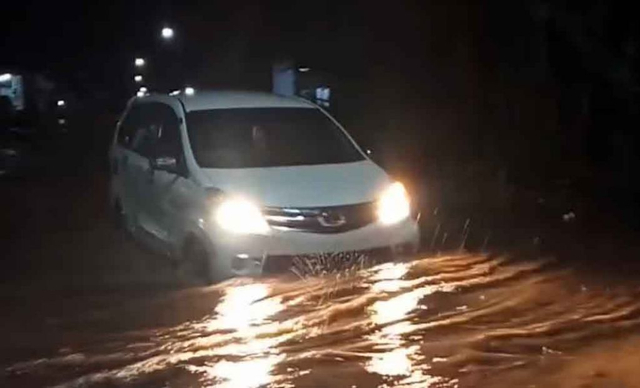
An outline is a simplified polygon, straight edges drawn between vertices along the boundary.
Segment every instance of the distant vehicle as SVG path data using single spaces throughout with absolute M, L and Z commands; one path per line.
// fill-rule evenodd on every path
M 355 256 L 368 257 L 382 254 L 387 257 L 416 252 L 419 236 L 417 223 L 411 212 L 409 198 L 402 184 L 394 181 L 363 152 L 343 128 L 321 108 L 305 100 L 255 92 L 204 92 L 191 89 L 184 93 L 135 97 L 130 101 L 117 126 L 110 151 L 111 177 L 110 192 L 111 204 L 120 223 L 128 233 L 157 249 L 170 255 L 202 281 L 211 282 L 230 277 L 277 272 L 288 269 L 296 258 L 336 257 L 340 260 Z

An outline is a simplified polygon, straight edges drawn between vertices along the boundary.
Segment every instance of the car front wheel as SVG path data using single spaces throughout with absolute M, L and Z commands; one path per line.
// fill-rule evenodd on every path
M 182 257 L 178 264 L 178 268 L 179 276 L 190 285 L 209 285 L 215 282 L 215 276 L 213 276 L 209 253 L 203 243 L 196 238 L 189 238 L 185 245 L 184 245 Z

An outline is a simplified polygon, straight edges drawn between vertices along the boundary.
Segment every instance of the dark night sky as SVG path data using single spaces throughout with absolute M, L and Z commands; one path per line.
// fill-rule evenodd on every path
M 268 69 L 272 59 L 291 55 L 302 63 L 327 70 L 339 76 L 366 78 L 372 70 L 381 69 L 392 77 L 404 74 L 421 75 L 428 64 L 436 66 L 455 51 L 460 39 L 468 41 L 473 35 L 468 30 L 476 27 L 470 8 L 437 5 L 397 4 L 376 8 L 368 2 L 276 2 L 268 4 L 260 2 L 171 2 L 165 1 L 107 2 L 65 1 L 59 2 L 31 1 L 15 2 L 5 5 L 5 19 L 0 35 L 4 39 L 1 65 L 47 71 L 72 81 L 82 77 L 112 79 L 131 70 L 131 61 L 137 55 L 167 59 L 172 55 L 180 56 L 182 69 L 216 83 L 230 78 L 239 81 L 261 69 Z M 165 22 L 171 24 L 178 34 L 171 48 L 159 39 L 159 30 Z
M 3 22 L 0 26 L 3 53 L 0 59 L 0 66 L 45 71 L 72 82 L 90 82 L 115 86 L 114 80 L 129 80 L 132 60 L 137 54 L 149 59 L 151 71 L 167 67 L 214 86 L 220 83 L 260 86 L 272 60 L 289 55 L 303 64 L 324 70 L 343 78 L 368 80 L 386 78 L 410 92 L 402 83 L 424 82 L 435 89 L 434 94 L 443 93 L 460 83 L 478 82 L 473 77 L 487 78 L 494 69 L 519 72 L 545 63 L 561 82 L 578 82 L 583 66 L 590 73 L 615 73 L 616 60 L 629 50 L 629 37 L 638 38 L 638 29 L 630 18 L 632 14 L 622 6 L 600 3 L 585 7 L 581 2 L 569 1 L 551 3 L 540 0 L 517 4 L 491 4 L 479 5 L 472 1 L 453 4 L 438 2 L 387 2 L 379 6 L 364 1 L 344 2 L 271 2 L 247 1 L 232 2 L 124 1 L 26 1 L 3 3 Z M 176 29 L 177 37 L 170 45 L 160 40 L 159 31 L 166 22 Z M 541 50 L 547 50 L 542 61 L 539 54 Z M 622 77 L 625 69 L 617 69 Z
M 271 61 L 285 57 L 336 76 L 351 117 L 339 117 L 353 128 L 374 128 L 387 144 L 393 140 L 405 159 L 421 164 L 424 159 L 489 159 L 498 165 L 509 165 L 541 177 L 582 163 L 565 163 L 568 158 L 602 161 L 613 166 L 636 164 L 635 148 L 615 145 L 637 143 L 634 129 L 639 121 L 638 75 L 640 30 L 631 9 L 621 3 L 535 0 L 527 2 L 386 2 L 378 6 L 369 1 L 287 2 L 231 1 L 188 2 L 164 1 L 19 1 L 3 4 L 1 67 L 44 71 L 79 92 L 96 90 L 117 95 L 119 103 L 132 93 L 133 59 L 141 55 L 149 60 L 145 75 L 151 88 L 164 80 L 177 88 L 187 83 L 197 87 L 227 87 L 269 89 Z M 164 22 L 175 28 L 177 36 L 169 45 L 158 36 Z

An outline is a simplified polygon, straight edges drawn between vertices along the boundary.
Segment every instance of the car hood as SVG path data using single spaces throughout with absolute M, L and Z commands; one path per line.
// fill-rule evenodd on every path
M 331 206 L 360 203 L 370 201 L 376 198 L 379 193 L 390 181 L 386 173 L 371 161 L 366 160 L 358 162 L 338 164 L 237 169 L 200 169 L 207 186 L 217 188 L 227 193 L 245 196 L 259 202 L 262 206 L 301 207 Z

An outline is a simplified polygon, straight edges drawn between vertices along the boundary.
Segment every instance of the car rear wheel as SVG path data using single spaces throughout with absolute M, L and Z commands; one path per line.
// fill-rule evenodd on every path
M 213 276 L 209 253 L 204 244 L 198 239 L 193 237 L 188 239 L 184 246 L 181 260 L 178 263 L 178 268 L 179 276 L 190 285 L 209 285 L 215 282 L 215 276 Z

